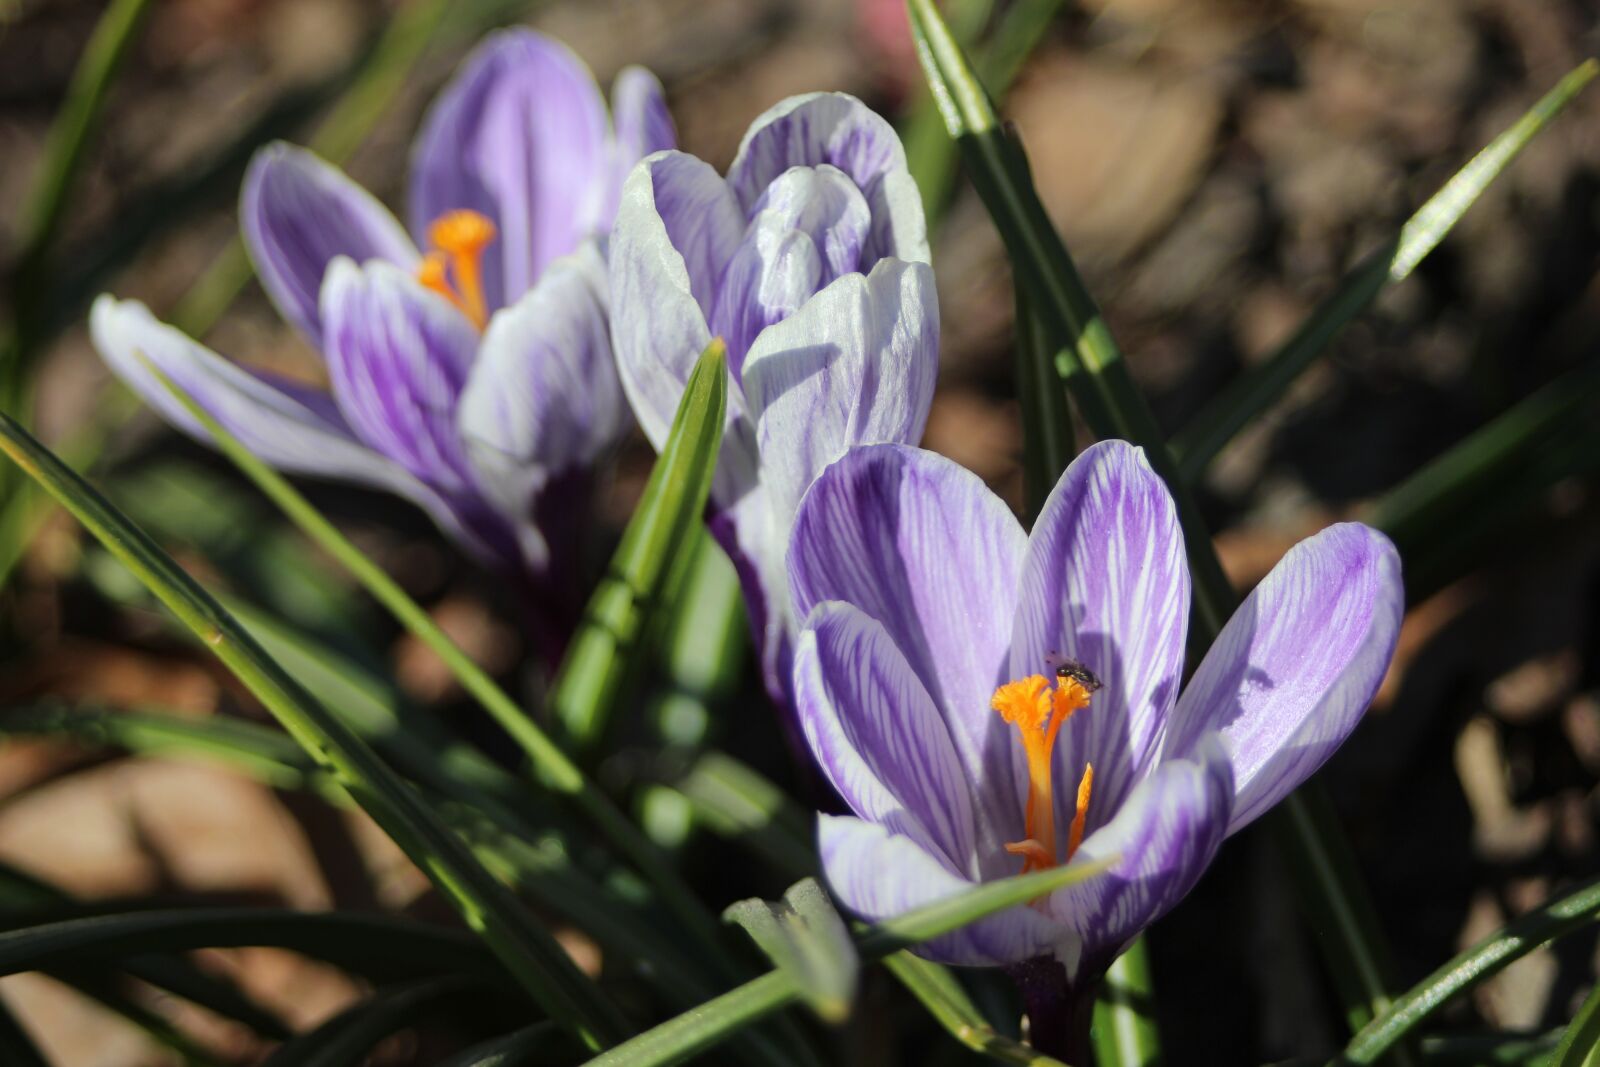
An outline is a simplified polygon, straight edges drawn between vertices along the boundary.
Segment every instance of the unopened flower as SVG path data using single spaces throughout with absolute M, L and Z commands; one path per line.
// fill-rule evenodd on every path
M 585 470 L 628 426 L 607 329 L 607 278 L 599 244 L 612 223 L 623 174 L 640 158 L 675 141 L 659 85 L 646 70 L 628 69 L 616 81 L 612 118 L 587 68 L 561 44 L 530 31 L 498 33 L 477 50 L 431 108 L 411 156 L 410 234 L 378 201 L 334 167 L 304 150 L 276 144 L 257 153 L 245 181 L 240 207 L 243 236 L 267 295 L 325 358 L 327 386 L 303 384 L 227 361 L 158 320 L 140 303 L 101 296 L 90 317 L 94 341 L 111 368 L 174 424 L 203 439 L 205 432 L 142 362 L 155 364 L 258 456 L 281 469 L 383 487 L 412 499 L 483 561 L 543 584 L 573 550 Z
M 644 159 L 626 181 L 611 244 L 613 332 L 624 389 L 646 436 L 661 447 L 696 357 L 715 335 L 727 341 L 731 379 L 728 425 L 712 497 L 711 528 L 740 570 L 770 692 L 785 701 L 794 627 L 783 569 L 783 552 L 798 501 L 817 474 L 853 444 L 920 441 L 936 376 L 939 320 L 921 203 L 898 138 L 888 123 L 851 96 L 815 93 L 781 102 L 752 124 L 726 177 L 690 154 L 666 151 Z
M 1171 495 L 1137 449 L 1115 440 L 1090 447 L 1061 477 L 1030 535 L 976 476 L 932 453 L 893 445 L 855 449 L 821 475 L 800 507 L 788 559 L 795 607 L 805 618 L 795 657 L 795 699 L 807 742 L 855 817 L 821 816 L 820 843 L 826 873 L 838 896 L 855 911 L 875 920 L 1023 871 L 1116 857 L 1109 871 L 1023 906 L 986 918 L 920 949 L 935 960 L 968 965 L 1060 964 L 1068 981 L 1093 980 L 1134 937 L 1189 892 L 1226 838 L 1270 808 L 1321 766 L 1355 726 L 1377 689 L 1394 649 L 1404 602 L 1398 557 L 1384 535 L 1357 523 L 1335 525 L 1294 547 L 1237 610 L 1180 695 L 1191 587 Z

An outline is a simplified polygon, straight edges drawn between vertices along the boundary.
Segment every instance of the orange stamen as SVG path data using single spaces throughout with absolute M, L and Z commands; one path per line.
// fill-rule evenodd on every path
M 1018 727 L 1026 758 L 1029 782 L 1025 814 L 1025 840 L 1004 845 L 1008 853 L 1024 856 L 1023 874 L 1057 866 L 1052 774 L 1053 749 L 1062 724 L 1076 711 L 1088 706 L 1091 692 L 1073 678 L 1060 678 L 1053 693 L 1049 691 L 1049 681 L 1044 676 L 1034 675 L 999 686 L 990 703 L 1005 721 Z M 1068 860 L 1081 841 L 1092 773 L 1090 768 L 1079 788 L 1077 810 L 1069 831 Z
M 494 222 L 478 212 L 462 209 L 443 214 L 430 226 L 428 236 L 433 249 L 427 254 L 418 270 L 418 280 L 425 286 L 443 295 L 464 312 L 481 331 L 487 325 L 488 309 L 482 283 L 481 260 L 483 252 L 496 236 Z
M 1082 842 L 1093 780 L 1093 764 L 1086 763 L 1085 770 L 1078 787 L 1074 816 L 1069 827 L 1066 861 L 1070 861 Z

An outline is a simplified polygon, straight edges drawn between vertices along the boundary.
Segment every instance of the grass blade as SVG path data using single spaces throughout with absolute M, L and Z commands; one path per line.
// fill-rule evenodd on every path
M 167 555 L 119 513 L 104 498 L 7 416 L 0 415 L 0 448 L 53 495 L 238 677 L 295 738 L 386 831 L 484 939 L 525 987 L 555 1017 L 577 1028 L 584 1040 L 599 1044 L 623 1030 L 621 1019 L 554 940 L 480 864 L 411 787 L 395 775 L 354 732 L 330 714 L 272 659 L 220 605 Z
M 882 963 L 943 1027 L 964 1046 L 999 1062 L 1030 1067 L 1067 1067 L 1059 1061 L 998 1033 L 988 1024 L 949 969 L 922 959 L 908 952 L 897 952 L 885 958 Z
M 849 1016 L 858 981 L 859 959 L 847 928 L 824 891 L 814 878 L 806 878 L 787 889 L 781 901 L 769 902 L 757 898 L 737 902 L 724 911 L 724 918 L 741 926 L 777 968 L 791 975 L 802 998 L 823 1021 L 837 1025 Z
M 1091 1035 L 1097 1064 L 1101 1067 L 1153 1067 L 1163 1061 L 1159 1033 L 1153 1015 L 1152 983 L 1146 941 L 1142 935 L 1109 969 L 1095 1003 Z
M 1600 72 L 1600 60 L 1591 58 L 1566 75 L 1553 89 L 1463 167 L 1401 227 L 1399 235 L 1368 256 L 1341 281 L 1335 291 L 1312 312 L 1291 338 L 1259 365 L 1236 378 L 1171 441 L 1181 478 L 1196 483 L 1212 459 L 1248 422 L 1278 399 L 1350 321 L 1363 312 L 1386 286 L 1403 280 L 1443 239 L 1475 201 L 1524 149 Z
M 1336 1065 L 1372 1064 L 1457 995 L 1547 943 L 1588 926 L 1600 916 L 1600 880 L 1582 886 L 1508 924 L 1502 930 L 1455 957 L 1394 1001 L 1392 1007 L 1361 1030 L 1349 1043 L 1341 1056 L 1331 1062 Z
M 440 1063 L 436 1067 L 521 1067 L 538 1062 L 550 1062 L 544 1057 L 560 1042 L 561 1032 L 548 1022 L 542 1022 L 481 1043 Z
M 460 976 L 448 976 L 379 991 L 313 1029 L 284 1043 L 265 1060 L 261 1067 L 358 1067 L 366 1061 L 374 1046 L 391 1035 L 412 1025 L 419 1016 L 440 1006 L 439 1002 L 453 1000 L 475 989 L 475 982 Z
M 1053 364 L 1054 350 L 1047 328 L 1032 311 L 1024 291 L 1019 286 L 1016 291 L 1015 339 L 1017 396 L 1022 412 L 1024 453 L 1023 462 L 1025 499 L 1024 520 L 1030 527 L 1057 481 L 1076 453 L 1072 421 L 1064 388 Z
M 260 908 L 186 908 L 182 909 L 145 909 L 127 912 L 93 912 L 20 926 L 0 932 L 0 975 L 82 964 L 102 964 L 150 954 L 202 949 L 269 946 L 292 950 L 377 980 L 465 973 L 505 987 L 507 976 L 483 945 L 465 932 L 378 914 L 312 913 Z
M 959 143 L 970 175 L 998 228 L 1030 306 L 1059 345 L 1055 366 L 1090 427 L 1102 439 L 1123 438 L 1141 446 L 1173 495 L 1185 539 L 1193 589 L 1191 643 L 1198 652 L 1210 646 L 1237 604 L 1237 596 L 1226 577 L 1187 483 L 1180 477 L 1149 406 L 1133 382 L 1113 337 L 1038 199 L 1020 146 L 1000 128 L 993 105 L 931 0 L 908 0 L 918 55 L 952 137 Z M 1351 1012 L 1368 1018 L 1387 1007 L 1387 952 L 1364 887 L 1342 841 L 1342 831 L 1323 806 L 1307 804 L 1319 791 L 1312 781 L 1267 816 L 1299 847 L 1293 865 L 1312 927 L 1330 932 L 1320 943 Z M 1299 861 L 1303 856 L 1317 859 L 1316 867 Z
M 1579 1009 L 1572 1022 L 1563 1035 L 1552 1059 L 1552 1067 L 1597 1067 L 1600 1063 L 1600 985 L 1596 985 Z
M 727 389 L 726 348 L 720 339 L 713 339 L 690 374 L 672 426 L 642 496 L 607 571 L 592 596 L 552 689 L 551 710 L 579 751 L 593 751 L 603 735 L 639 654 L 641 640 L 665 601 L 670 580 L 699 535 L 722 437 Z

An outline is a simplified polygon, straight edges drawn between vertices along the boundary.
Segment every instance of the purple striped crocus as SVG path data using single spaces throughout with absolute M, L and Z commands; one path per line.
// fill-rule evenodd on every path
M 853 444 L 921 440 L 938 365 L 938 311 L 921 203 L 897 136 L 887 122 L 847 94 L 814 94 L 787 99 L 752 124 L 725 178 L 706 163 L 679 151 L 647 157 L 626 180 L 612 238 L 610 259 L 614 340 L 624 389 L 645 434 L 660 448 L 697 356 L 715 335 L 727 343 L 730 372 L 728 424 L 712 496 L 710 525 L 740 571 L 769 693 L 786 704 L 793 625 L 782 556 L 799 499 L 818 473 Z
M 809 747 L 855 817 L 820 816 L 820 845 L 826 873 L 838 897 L 860 915 L 881 920 L 994 878 L 1117 856 L 1109 871 L 931 942 L 919 951 L 943 962 L 1053 972 L 1067 987 L 1089 985 L 1139 931 L 1173 907 L 1194 886 L 1225 838 L 1251 822 L 1315 772 L 1351 732 L 1376 692 L 1394 650 L 1404 602 L 1398 556 L 1384 535 L 1357 523 L 1335 525 L 1294 547 L 1241 605 L 1180 695 L 1190 594 L 1183 540 L 1170 494 L 1136 447 L 1112 440 L 1088 448 L 1064 473 L 1029 534 L 975 475 L 930 452 L 890 444 L 854 449 L 820 475 L 799 508 L 787 561 L 795 609 L 804 619 L 793 666 L 795 702 Z
M 417 503 L 481 561 L 529 580 L 540 596 L 564 592 L 581 520 L 586 469 L 628 426 L 608 330 L 607 278 L 600 245 L 613 220 L 623 175 L 642 157 L 676 140 L 658 81 L 639 67 L 622 71 L 614 87 L 612 116 L 586 66 L 562 44 L 528 30 L 496 34 L 476 50 L 432 106 L 411 155 L 410 233 L 375 198 L 312 152 L 279 144 L 260 151 L 248 170 L 240 205 L 242 234 L 263 286 L 278 309 L 324 357 L 328 385 L 304 385 L 226 360 L 156 319 L 142 304 L 101 296 L 91 314 L 92 337 L 109 366 L 169 421 L 203 440 L 204 431 L 143 363 L 159 367 L 262 459 L 284 470 L 391 489 Z

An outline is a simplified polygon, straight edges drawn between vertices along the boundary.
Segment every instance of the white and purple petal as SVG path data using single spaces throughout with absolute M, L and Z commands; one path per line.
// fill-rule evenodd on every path
M 1192 754 L 1205 736 L 1218 731 L 1226 741 L 1238 792 L 1229 833 L 1248 824 L 1314 773 L 1349 735 L 1377 692 L 1394 651 L 1405 603 L 1398 554 L 1386 536 L 1359 523 L 1336 524 L 1295 546 L 1240 606 L 1204 659 L 1179 701 L 1168 728 L 1164 752 L 1169 758 Z
M 938 707 L 882 625 L 850 604 L 834 601 L 820 604 L 811 611 L 799 635 L 794 658 L 794 702 L 805 737 L 829 781 L 858 816 L 914 840 L 964 877 L 977 878 L 971 789 Z
M 1170 493 L 1138 449 L 1120 440 L 1093 444 L 1072 462 L 1046 501 L 1030 537 L 1020 589 L 1010 663 L 1011 678 L 1049 672 L 1057 657 L 1072 657 L 1087 666 L 1104 684 L 1089 708 L 1074 715 L 1060 735 L 1056 750 L 1056 773 L 1061 782 L 1076 783 L 1086 762 L 1094 763 L 1097 806 L 1088 821 L 1091 831 L 1121 805 L 1154 757 L 1168 713 L 1174 704 L 1183 668 L 1190 587 L 1183 539 Z M 1057 790 L 1064 811 L 1059 828 L 1063 833 L 1072 815 L 1073 789 Z
M 319 302 L 322 284 L 329 264 L 337 256 L 347 256 L 359 262 L 374 259 L 390 261 L 410 271 L 418 262 L 418 253 L 402 226 L 381 203 L 337 168 L 307 150 L 276 142 L 254 154 L 241 193 L 240 222 L 243 239 L 265 290 L 285 319 L 302 331 L 316 348 L 322 345 L 322 325 Z
M 974 797 L 980 874 L 985 878 L 1011 872 L 1015 861 L 1004 852 L 1004 843 L 1022 838 L 1022 803 L 1016 798 L 1026 781 L 1013 731 L 989 706 L 994 688 L 1003 682 L 1017 583 L 1026 546 L 1025 534 L 1005 505 L 971 472 L 933 453 L 894 444 L 857 447 L 823 471 L 802 502 L 794 526 L 788 561 L 794 608 L 802 617 L 824 600 L 845 600 L 883 625 L 941 712 Z
M 478 345 L 478 332 L 458 309 L 392 265 L 375 261 L 361 267 L 342 257 L 331 264 L 322 294 L 326 357 L 335 400 L 357 437 L 439 491 L 451 495 L 471 490 L 476 483 L 456 427 L 456 405 Z
M 864 269 L 884 256 L 928 263 L 929 255 L 921 199 L 907 170 L 903 146 L 890 124 L 854 97 L 840 93 L 816 93 L 787 98 L 763 114 L 750 126 L 727 177 L 748 214 L 769 185 L 791 167 L 828 164 L 846 173 L 860 189 L 872 210 L 873 227 L 861 253 Z
M 1214 744 L 1196 759 L 1165 761 L 1140 783 L 1101 828 L 1085 838 L 1069 866 L 1117 857 L 1110 870 L 1056 891 L 1045 900 L 1044 911 L 1081 936 L 1084 950 L 1083 967 L 1104 967 L 1139 932 L 1172 909 L 1191 890 L 1215 856 L 1226 835 L 1233 794 L 1233 782 L 1229 764 Z M 1070 971 L 1078 969 L 1065 959 Z
M 525 560 L 537 572 L 548 564 L 546 543 L 530 521 L 536 496 L 551 478 L 589 465 L 627 431 L 627 414 L 611 351 L 607 319 L 605 266 L 592 242 L 573 255 L 554 262 L 526 296 L 492 318 L 459 401 L 455 421 L 484 492 L 519 529 Z
M 871 223 L 870 208 L 853 182 L 835 167 L 792 167 L 772 183 L 757 202 L 740 245 L 725 270 L 709 319 L 712 330 L 728 343 L 731 365 L 737 381 L 747 351 L 763 329 L 796 313 L 810 298 L 843 274 L 855 273 Z
M 823 469 L 854 446 L 883 443 L 915 445 L 923 435 L 938 370 L 938 309 L 932 270 L 925 264 L 883 261 L 867 276 L 851 274 L 838 279 L 795 314 L 761 333 L 745 366 L 744 391 L 755 424 L 764 484 L 771 494 L 778 530 L 786 532 L 802 496 Z
M 609 249 L 613 341 L 624 389 L 645 436 L 659 449 L 664 444 L 690 371 L 712 337 L 706 319 L 722 271 L 741 239 L 745 222 L 727 186 L 711 167 L 690 155 L 666 151 L 647 158 L 628 176 Z M 730 417 L 743 406 L 730 396 Z
M 612 88 L 612 120 L 613 134 L 612 179 L 614 184 L 602 220 L 603 229 L 610 230 L 621 188 L 628 174 L 639 161 L 652 153 L 676 148 L 676 132 L 660 81 L 646 68 L 630 65 L 618 73 Z
M 973 889 L 977 884 L 961 877 L 908 837 L 890 833 L 886 828 L 855 818 L 823 815 L 819 817 L 819 843 L 824 873 L 834 894 L 851 911 L 869 920 L 880 921 Z M 1073 932 L 1029 905 L 1021 905 L 983 918 L 912 949 L 916 954 L 941 963 L 965 966 L 1004 966 L 1050 954 L 1067 960 L 1076 959 L 1079 944 Z
M 419 242 L 425 241 L 429 224 L 447 212 L 465 208 L 480 212 L 496 223 L 498 238 L 485 255 L 484 285 L 491 310 L 514 301 L 531 288 L 548 263 L 575 250 L 581 241 L 600 232 L 609 218 L 612 183 L 612 155 L 603 98 L 587 67 L 563 44 L 525 28 L 496 32 L 474 51 L 431 107 L 413 151 L 410 220 Z

